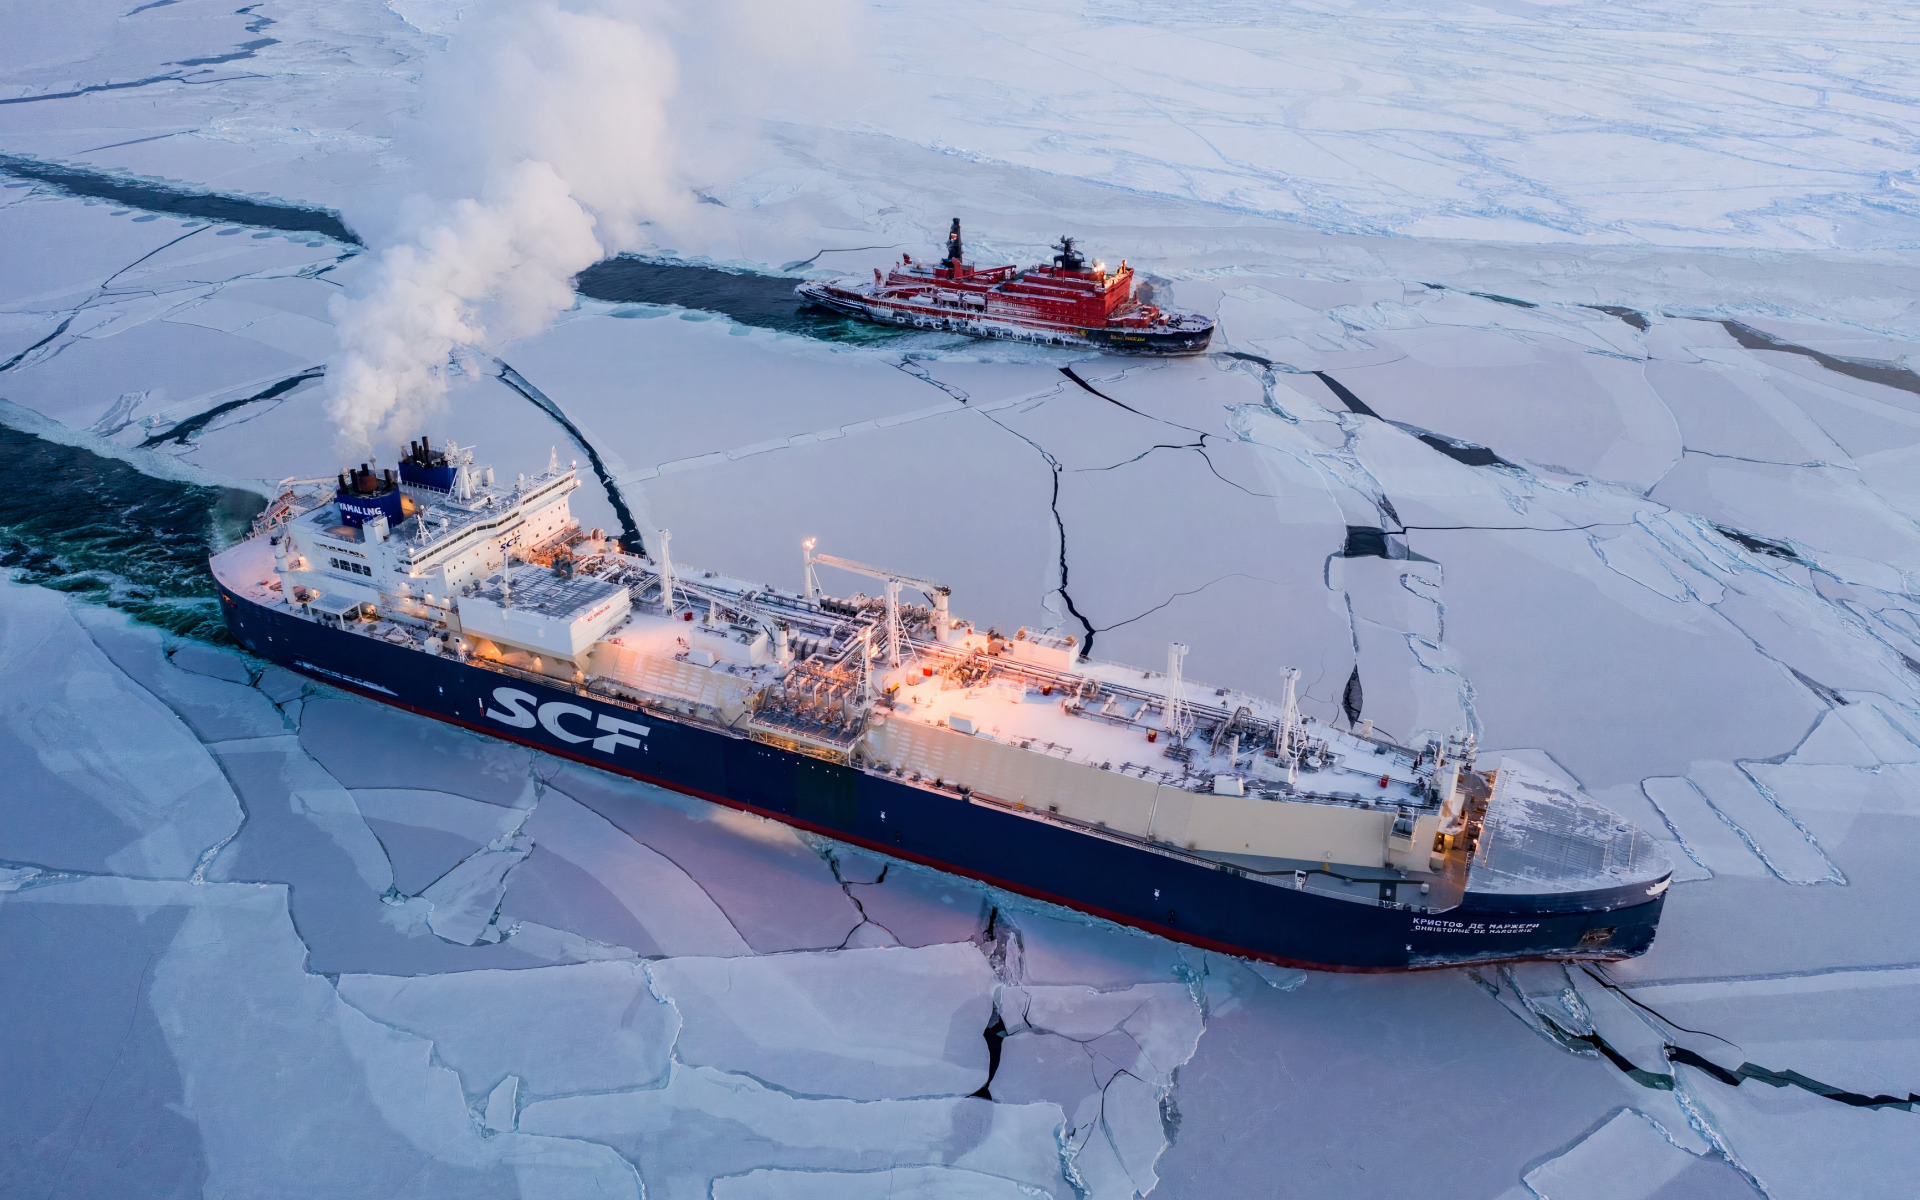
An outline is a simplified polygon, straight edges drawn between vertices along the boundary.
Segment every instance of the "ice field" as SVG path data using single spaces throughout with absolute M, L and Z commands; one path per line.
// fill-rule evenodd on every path
M 1586 3 L 847 4 L 732 114 L 743 150 L 708 161 L 691 218 L 653 227 L 651 254 L 741 270 L 856 274 L 932 247 L 958 213 L 978 259 L 1033 259 L 1063 231 L 1142 270 L 1171 304 L 1218 318 L 1209 355 L 1153 362 L 918 335 L 832 341 L 714 307 L 581 299 L 545 329 L 461 349 L 446 403 L 422 429 L 512 473 L 578 457 L 584 522 L 673 535 L 675 562 L 798 586 L 801 543 L 950 583 L 956 615 L 1091 636 L 1095 656 L 1153 667 L 1181 639 L 1191 678 L 1271 694 L 1297 665 L 1308 710 L 1327 718 L 1357 666 L 1370 719 L 1397 738 L 1469 728 L 1485 748 L 1564 778 L 1661 839 L 1677 871 L 1655 947 L 1640 960 L 1369 976 L 1290 971 L 1197 951 L 371 704 L 49 586 L 40 534 L 1 524 L 0 735 L 0 1193 L 45 1196 L 1068 1198 L 1436 1195 L 1487 1200 L 1907 1197 L 1920 1177 L 1920 883 L 1920 26 L 1894 6 Z M 478 15 L 458 0 L 76 3 L 0 11 L 0 425 L 152 479 L 256 490 L 340 467 L 325 391 L 341 313 L 426 170 L 406 115 L 428 67 Z

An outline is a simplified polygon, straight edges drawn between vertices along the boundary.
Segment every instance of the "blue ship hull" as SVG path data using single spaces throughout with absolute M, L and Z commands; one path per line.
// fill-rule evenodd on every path
M 223 609 L 233 637 L 259 657 L 371 699 L 897 857 L 1218 952 L 1316 969 L 1383 971 L 1543 957 L 1613 959 L 1640 954 L 1651 944 L 1665 892 L 1648 899 L 1646 886 L 1532 896 L 1466 894 L 1463 904 L 1441 912 L 1347 900 L 1262 880 L 1231 868 L 1047 822 L 946 791 L 868 773 L 605 697 L 391 644 L 256 604 L 220 587 Z

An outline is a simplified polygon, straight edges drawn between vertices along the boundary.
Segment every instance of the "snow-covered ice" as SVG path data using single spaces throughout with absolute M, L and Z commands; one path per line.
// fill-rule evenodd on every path
M 1092 636 L 1100 656 L 1151 666 L 1179 638 L 1195 679 L 1271 694 L 1289 664 L 1322 718 L 1357 664 L 1376 726 L 1398 737 L 1471 728 L 1488 751 L 1584 789 L 1656 836 L 1678 868 L 1653 951 L 1629 963 L 1357 978 L 1255 966 L 1137 934 L 370 704 L 46 588 L 0 583 L 0 1191 L 77 1195 L 1082 1197 L 1426 1193 L 1507 1200 L 1908 1194 L 1920 1063 L 1911 851 L 1920 830 L 1920 323 L 1916 25 L 1898 7 L 1655 0 L 1621 3 L 1032 3 L 839 6 L 840 57 L 783 66 L 861 85 L 743 99 L 740 151 L 703 182 L 701 221 L 656 229 L 658 252 L 741 268 L 853 274 L 929 247 L 958 213 L 979 256 L 1033 258 L 1064 230 L 1141 267 L 1173 303 L 1217 316 L 1213 354 L 1157 363 L 935 339 L 840 344 L 672 306 L 580 302 L 551 329 L 465 354 L 430 436 L 475 444 L 507 474 L 595 451 L 646 539 L 670 527 L 677 560 L 795 586 L 800 539 L 949 583 L 964 616 Z M 368 255 L 340 229 L 377 240 L 420 179 L 410 123 L 422 70 L 480 11 L 464 0 L 76 3 L 0 17 L 0 413 L 163 477 L 254 488 L 339 467 L 323 396 L 338 296 L 364 278 Z M 85 199 L 18 173 L 61 164 L 149 190 Z M 617 527 L 615 495 L 590 481 L 575 499 L 586 523 Z M 151 198 L 192 194 L 255 209 L 185 210 Z M 501 378 L 508 368 L 573 428 Z

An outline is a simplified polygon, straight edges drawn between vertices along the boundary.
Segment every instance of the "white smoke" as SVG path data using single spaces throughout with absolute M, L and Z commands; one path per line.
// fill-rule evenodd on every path
M 455 353 L 535 332 L 573 303 L 572 277 L 602 257 L 643 248 L 647 228 L 697 223 L 690 170 L 712 171 L 720 129 L 745 138 L 756 114 L 739 121 L 737 98 L 772 96 L 767 77 L 777 54 L 792 50 L 795 22 L 816 31 L 834 24 L 818 2 L 754 3 L 749 0 L 710 0 L 682 13 L 670 0 L 502 0 L 461 21 L 445 52 L 434 57 L 422 76 L 422 101 L 407 155 L 417 172 L 403 214 L 359 221 L 363 229 L 392 224 L 392 234 L 374 237 L 376 257 L 355 288 L 335 305 L 338 350 L 328 369 L 330 404 L 344 450 L 369 450 L 376 438 L 405 433 L 442 405 Z M 682 61 L 699 73 L 694 87 L 681 87 Z

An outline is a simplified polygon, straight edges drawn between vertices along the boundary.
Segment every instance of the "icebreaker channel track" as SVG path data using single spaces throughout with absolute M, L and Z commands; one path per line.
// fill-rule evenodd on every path
M 1316 969 L 1373 972 L 1540 958 L 1615 959 L 1641 953 L 1651 944 L 1666 892 L 1647 897 L 1644 885 L 1540 896 L 1467 894 L 1464 904 L 1441 912 L 1358 903 L 1262 879 L 1224 864 L 1103 832 L 1078 829 L 949 790 L 884 777 L 798 754 L 736 733 L 527 676 L 438 656 L 270 609 L 239 594 L 228 578 L 215 574 L 225 616 L 236 641 L 263 658 L 361 696 L 864 847 L 1217 952 Z M 485 720 L 489 701 L 502 686 L 521 693 L 529 705 L 562 704 L 589 714 L 648 724 L 643 748 L 592 754 L 541 724 L 516 729 Z

